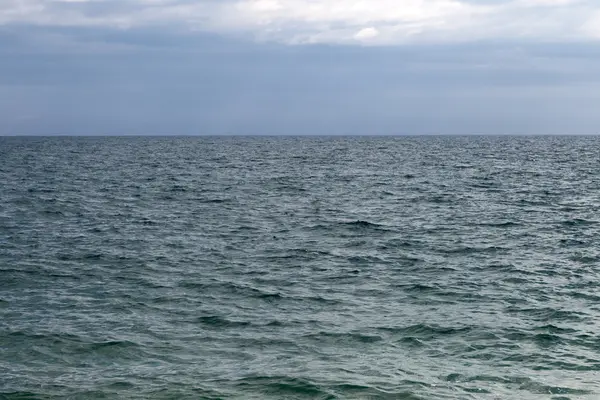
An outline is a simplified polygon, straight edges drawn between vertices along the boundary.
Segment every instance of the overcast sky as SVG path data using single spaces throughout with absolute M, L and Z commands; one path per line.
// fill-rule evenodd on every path
M 99 0 L 0 0 L 0 134 L 468 134 L 600 134 L 600 0 Z

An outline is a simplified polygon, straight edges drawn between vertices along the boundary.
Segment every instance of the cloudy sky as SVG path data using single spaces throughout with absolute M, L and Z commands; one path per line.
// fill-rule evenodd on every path
M 0 134 L 470 134 L 600 134 L 600 0 L 81 0 L 0 0 Z

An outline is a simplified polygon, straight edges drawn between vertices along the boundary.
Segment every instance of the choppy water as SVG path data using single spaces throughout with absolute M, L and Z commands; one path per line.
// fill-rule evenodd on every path
M 411 138 L 0 138 L 0 399 L 9 399 L 553 399 L 600 399 L 600 137 L 417 137 Z

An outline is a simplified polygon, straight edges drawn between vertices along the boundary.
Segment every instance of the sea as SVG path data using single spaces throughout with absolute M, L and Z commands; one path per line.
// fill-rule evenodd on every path
M 600 399 L 600 137 L 570 136 L 235 137 L 0 137 L 0 400 L 33 399 L 404 399 L 409 400 Z

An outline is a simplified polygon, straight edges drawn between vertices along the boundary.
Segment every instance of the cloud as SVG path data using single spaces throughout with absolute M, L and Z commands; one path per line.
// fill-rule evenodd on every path
M 355 43 L 387 45 L 392 44 L 462 42 L 485 40 L 566 41 L 587 41 L 600 39 L 598 24 L 600 5 L 597 0 L 508 0 L 491 2 L 478 0 L 214 0 L 4 0 L 0 4 L 0 25 L 15 24 L 28 24 L 42 26 L 89 26 L 122 29 L 137 27 L 160 27 L 172 29 L 183 27 L 188 30 L 209 32 L 221 34 L 250 36 L 258 40 L 293 44 L 312 43 Z
M 378 30 L 372 27 L 368 27 L 370 28 L 364 28 L 357 32 L 354 38 L 358 40 L 367 40 L 372 39 L 378 36 L 379 34 Z
M 592 14 L 588 20 L 584 23 L 581 29 L 583 33 L 587 36 L 595 38 L 600 40 L 600 10 Z

